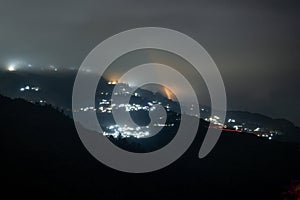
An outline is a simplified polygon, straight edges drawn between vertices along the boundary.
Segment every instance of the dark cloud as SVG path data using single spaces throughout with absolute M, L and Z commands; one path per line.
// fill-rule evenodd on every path
M 300 125 L 299 93 L 296 88 L 300 83 L 299 75 L 300 35 L 299 21 L 300 17 L 300 6 L 298 1 L 198 1 L 146 1 L 142 0 L 88 1 L 55 0 L 51 1 L 18 0 L 2 0 L 0 8 L 0 62 L 3 67 L 12 60 L 18 59 L 39 66 L 51 64 L 68 67 L 78 67 L 89 51 L 106 38 L 121 31 L 135 27 L 150 26 L 166 27 L 186 33 L 201 43 L 211 55 L 220 69 L 223 76 L 228 95 L 228 101 L 230 109 L 240 109 L 263 113 L 276 117 L 285 117 Z

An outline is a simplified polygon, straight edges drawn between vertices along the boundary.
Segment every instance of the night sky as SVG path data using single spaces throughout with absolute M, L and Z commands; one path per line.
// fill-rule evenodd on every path
M 147 1 L 143 0 L 73 1 L 60 0 L 44 1 L 0 0 L 0 66 L 4 71 L 11 65 L 19 66 L 32 65 L 31 70 L 39 70 L 45 66 L 53 65 L 59 68 L 78 68 L 85 57 L 93 48 L 108 37 L 125 30 L 138 27 L 152 26 L 169 28 L 185 33 L 199 42 L 209 53 L 216 63 L 223 77 L 227 93 L 229 110 L 243 110 L 261 113 L 276 118 L 287 118 L 299 126 L 300 122 L 299 90 L 300 82 L 299 76 L 300 72 L 300 5 L 300 1 L 267 1 L 263 0 L 241 1 L 178 1 L 170 0 L 166 1 L 156 0 Z

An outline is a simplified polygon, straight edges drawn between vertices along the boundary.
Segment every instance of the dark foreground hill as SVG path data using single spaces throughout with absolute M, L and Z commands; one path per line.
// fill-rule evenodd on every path
M 0 96 L 1 170 L 1 194 L 11 197 L 49 199 L 123 199 L 127 198 L 138 199 L 268 199 L 284 199 L 283 193 L 288 190 L 291 180 L 300 180 L 300 147 L 294 144 L 263 140 L 247 134 L 236 134 L 224 132 L 213 151 L 203 159 L 198 159 L 197 154 L 205 132 L 205 122 L 201 121 L 199 132 L 196 139 L 188 151 L 178 161 L 163 169 L 155 172 L 143 174 L 131 174 L 119 172 L 109 168 L 100 163 L 89 154 L 82 144 L 76 132 L 73 121 L 60 112 L 49 106 L 34 105 L 21 100 L 14 100 Z

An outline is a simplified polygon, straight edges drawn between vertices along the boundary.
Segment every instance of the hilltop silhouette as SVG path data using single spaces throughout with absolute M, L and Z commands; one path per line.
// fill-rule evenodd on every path
M 123 199 L 127 198 L 176 199 L 282 199 L 291 181 L 300 179 L 300 147 L 296 144 L 264 140 L 248 134 L 223 132 L 219 141 L 211 153 L 202 160 L 197 157 L 208 124 L 201 119 L 198 134 L 192 145 L 184 155 L 174 163 L 167 167 L 155 172 L 143 174 L 130 174 L 116 171 L 100 163 L 89 154 L 82 144 L 78 136 L 72 119 L 66 116 L 63 112 L 49 105 L 33 104 L 20 99 L 11 99 L 0 95 L 1 147 L 1 174 L 3 197 L 6 193 L 11 198 L 17 197 L 22 198 L 57 199 Z

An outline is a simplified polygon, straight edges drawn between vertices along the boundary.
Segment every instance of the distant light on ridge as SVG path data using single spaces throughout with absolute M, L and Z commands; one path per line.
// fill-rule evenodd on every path
M 6 69 L 11 72 L 13 71 L 16 71 L 15 65 L 8 65 L 10 66 Z

